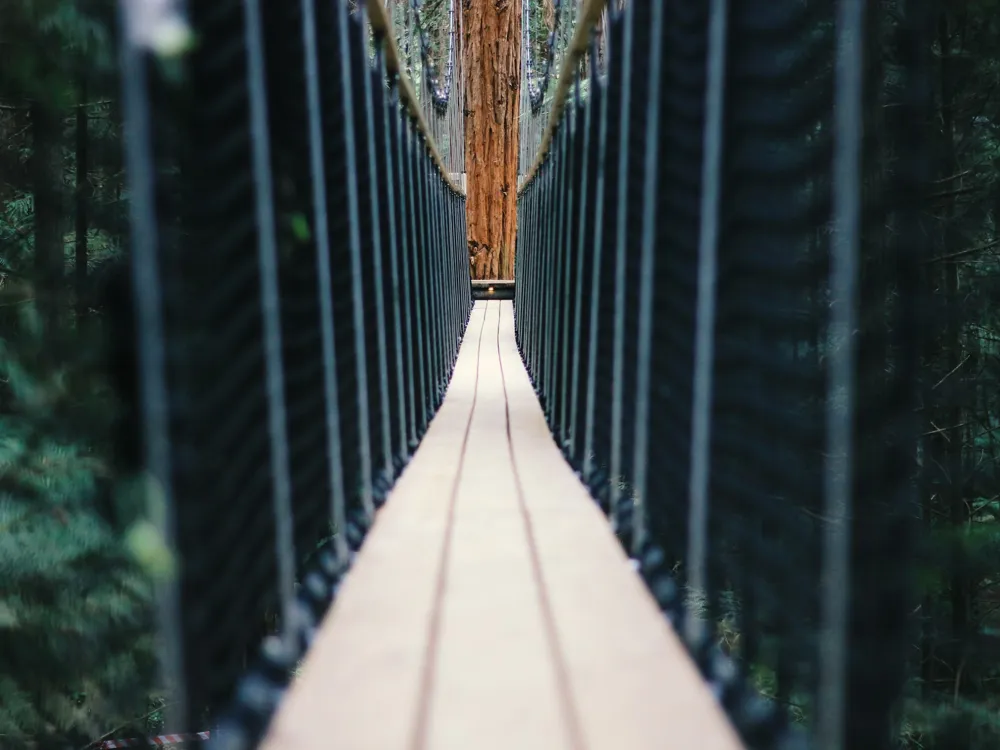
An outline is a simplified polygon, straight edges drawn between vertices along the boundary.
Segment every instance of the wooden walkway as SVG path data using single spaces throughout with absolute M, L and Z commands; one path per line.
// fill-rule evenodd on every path
M 262 747 L 274 750 L 730 750 L 741 747 L 725 717 L 610 531 L 609 525 L 554 444 L 515 345 L 511 302 L 476 302 L 447 396 L 418 450 L 381 511 Z

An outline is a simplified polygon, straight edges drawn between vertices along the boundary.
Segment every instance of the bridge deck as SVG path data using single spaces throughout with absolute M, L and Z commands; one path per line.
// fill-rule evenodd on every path
M 511 302 L 477 302 L 446 399 L 375 524 L 262 746 L 269 749 L 408 750 L 637 750 L 644 748 L 718 750 L 741 747 L 732 729 L 615 540 L 606 521 L 554 445 L 515 345 Z

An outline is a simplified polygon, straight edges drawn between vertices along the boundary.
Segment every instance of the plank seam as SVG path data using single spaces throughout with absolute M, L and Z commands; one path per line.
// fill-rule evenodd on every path
M 454 532 L 455 511 L 478 394 L 482 339 L 489 305 L 487 301 L 477 344 L 476 367 L 472 401 L 462 440 L 458 461 L 450 494 L 445 525 L 444 540 L 442 545 L 424 656 L 415 720 L 410 744 L 411 750 L 426 750 L 428 738 L 430 707 L 436 677 L 443 605 L 448 576 L 447 572 Z
M 587 746 L 578 710 L 572 689 L 567 661 L 561 645 L 551 602 L 542 567 L 532 519 L 528 506 L 513 444 L 509 399 L 500 340 L 500 332 L 505 306 L 501 305 L 501 311 L 498 317 L 496 345 L 504 399 L 506 438 L 519 509 L 527 542 L 535 587 L 558 689 L 559 700 L 571 748 L 586 750 Z

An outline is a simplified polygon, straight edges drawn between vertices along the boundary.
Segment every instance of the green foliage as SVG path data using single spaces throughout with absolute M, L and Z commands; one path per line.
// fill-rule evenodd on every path
M 0 38 L 8 48 L 4 55 L 4 64 L 0 70 L 0 91 L 18 91 L 33 99 L 42 99 L 56 106 L 68 106 L 75 98 L 75 87 L 82 61 L 93 72 L 107 72 L 114 66 L 115 57 L 106 19 L 83 11 L 82 4 L 71 0 L 8 0 L 3 7 L 4 26 L 0 33 Z M 113 3 L 102 2 L 92 4 L 106 14 L 113 12 Z
M 55 429 L 55 415 L 64 413 L 66 401 L 82 397 L 71 392 L 73 363 L 41 357 L 43 333 L 27 303 L 21 335 L 0 345 L 0 379 L 4 384 L 5 413 L 0 414 L 0 735 L 3 748 L 27 747 L 41 739 L 88 740 L 147 712 L 156 665 L 151 580 L 131 558 L 122 535 L 98 510 L 110 507 L 112 486 L 101 452 L 66 429 Z
M 111 31 L 117 4 L 111 0 L 12 0 L 3 4 L 0 38 L 5 60 L 0 68 L 0 303 L 0 746 L 5 750 L 49 746 L 81 746 L 109 732 L 131 735 L 155 730 L 165 698 L 157 690 L 152 576 L 142 564 L 156 544 L 141 543 L 143 525 L 128 525 L 143 515 L 135 500 L 113 497 L 114 482 L 108 463 L 114 406 L 101 365 L 103 321 L 76 320 L 76 296 L 94 300 L 93 289 L 76 283 L 77 208 L 82 206 L 88 271 L 97 277 L 103 264 L 123 252 L 127 192 L 123 185 L 121 126 L 117 115 L 114 48 Z M 33 182 L 34 101 L 50 108 L 64 125 L 51 145 L 59 162 L 47 174 L 59 198 L 63 285 L 58 291 L 60 315 L 44 329 L 35 308 L 35 193 L 41 186 Z M 86 113 L 86 174 L 78 174 L 76 130 L 78 106 Z M 73 191 L 80 184 L 82 203 Z
M 966 750 L 976 748 L 994 748 L 1000 746 L 1000 704 L 988 705 L 962 700 L 957 700 L 950 703 L 929 706 L 925 704 L 913 702 L 907 705 L 902 725 L 901 738 L 905 746 L 925 750 Z

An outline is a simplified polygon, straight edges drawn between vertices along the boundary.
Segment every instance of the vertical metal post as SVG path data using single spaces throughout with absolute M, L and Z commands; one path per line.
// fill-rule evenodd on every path
M 553 183 L 556 158 L 554 154 L 553 144 L 550 144 L 550 152 L 546 158 L 546 163 L 538 176 L 539 184 L 537 188 L 539 205 L 538 218 L 537 258 L 535 291 L 535 322 L 533 326 L 533 360 L 535 364 L 535 387 L 541 392 L 544 380 L 544 345 L 546 338 L 545 321 L 547 285 L 545 270 L 549 248 L 549 237 L 554 195 Z
M 646 111 L 646 131 L 641 239 L 637 357 L 637 378 L 633 474 L 634 507 L 632 549 L 636 554 L 641 548 L 646 536 L 646 500 L 648 461 L 648 438 L 651 415 L 649 405 L 650 395 L 655 259 L 655 241 L 659 181 L 658 177 L 662 70 L 664 66 L 664 9 L 662 3 L 654 3 L 652 7 L 651 30 L 651 45 L 649 53 L 649 95 Z
M 536 263 L 538 229 L 534 210 L 537 191 L 535 185 L 529 185 L 522 197 L 524 205 L 524 222 L 519 219 L 518 238 L 525 243 L 525 250 L 522 254 L 522 258 L 525 262 L 520 271 L 521 275 L 516 284 L 515 291 L 517 298 L 517 312 L 515 317 L 519 326 L 519 340 L 523 357 L 533 377 L 534 360 L 531 355 L 532 350 L 534 299 L 534 270 Z
M 615 284 L 613 336 L 610 478 L 609 511 L 613 528 L 617 529 L 620 495 L 621 491 L 623 411 L 624 389 L 624 365 L 626 253 L 627 190 L 629 149 L 628 127 L 631 99 L 632 62 L 635 52 L 633 47 L 635 6 L 628 5 L 623 12 L 624 31 L 622 96 L 620 116 L 622 131 L 617 169 L 618 177 L 616 203 Z
M 387 201 L 390 268 L 392 295 L 391 303 L 394 322 L 394 346 L 396 354 L 396 379 L 397 391 L 396 396 L 399 406 L 398 438 L 401 452 L 407 450 L 406 412 L 407 408 L 405 373 L 405 358 L 403 342 L 403 314 L 400 302 L 400 245 L 396 221 L 396 161 L 398 157 L 398 149 L 394 146 L 393 127 L 397 108 L 391 105 L 393 92 L 388 101 L 384 101 L 381 114 L 384 128 L 384 146 L 386 157 Z M 383 80 L 386 76 L 384 54 L 379 54 L 380 70 Z
M 286 413 L 284 390 L 276 231 L 274 208 L 262 28 L 259 0 L 244 0 L 246 45 L 252 150 L 259 272 L 272 481 L 272 493 L 277 561 L 278 589 L 282 618 L 282 639 L 287 642 L 293 634 L 295 565 Z
M 414 128 L 412 122 L 406 124 L 405 132 L 408 155 L 407 182 L 407 193 L 409 205 L 409 216 L 410 256 L 407 260 L 412 270 L 411 279 L 413 306 L 416 317 L 413 340 L 417 363 L 417 373 L 419 377 L 419 399 L 414 427 L 415 436 L 419 439 L 428 420 L 427 384 L 429 379 L 427 359 L 424 344 L 425 328 L 422 296 L 427 293 L 423 276 L 421 272 L 422 241 L 419 232 L 416 169 L 418 158 Z
M 576 182 L 577 142 L 578 119 L 580 112 L 580 80 L 577 76 L 574 88 L 575 92 L 574 99 L 568 106 L 570 110 L 568 121 L 569 127 L 567 165 L 567 192 L 565 221 L 560 230 L 562 250 L 561 257 L 562 268 L 560 290 L 557 298 L 560 308 L 561 320 L 558 325 L 559 339 L 557 386 L 558 424 L 554 423 L 555 431 L 558 436 L 561 450 L 566 447 L 568 418 L 569 376 L 568 368 L 571 349 L 569 345 L 571 309 L 578 301 L 571 296 L 570 290 L 573 249 L 570 242 L 572 235 L 571 227 L 579 211 L 576 200 L 577 186 Z
M 429 159 L 427 141 L 421 139 L 417 159 L 418 228 L 422 250 L 420 257 L 422 276 L 422 291 L 421 300 L 423 304 L 425 325 L 422 335 L 424 341 L 428 365 L 428 380 L 426 386 L 427 411 L 424 430 L 430 420 L 436 405 L 436 393 L 440 376 L 437 350 L 435 345 L 436 335 L 437 317 L 434 313 L 433 262 L 433 244 L 429 229 L 428 171 L 427 164 Z
M 598 153 L 595 195 L 595 206 L 603 207 L 595 212 L 595 218 L 592 261 L 593 267 L 590 295 L 590 319 L 587 367 L 585 380 L 586 396 L 584 422 L 584 436 L 582 473 L 584 481 L 589 484 L 593 473 L 594 426 L 596 399 L 596 379 L 601 275 L 605 181 L 605 172 L 607 168 L 607 139 L 609 111 L 609 99 L 608 92 L 612 84 L 609 73 L 608 89 L 602 98 L 598 134 Z M 607 41 L 610 59 L 611 38 L 609 34 Z
M 688 543 L 686 561 L 689 597 L 698 597 L 708 589 L 707 570 L 709 501 L 708 493 L 711 450 L 711 424 L 716 306 L 717 253 L 721 191 L 728 0 L 710 0 L 705 127 L 698 255 L 697 300 L 695 331 L 689 495 Z M 703 625 L 692 602 L 686 607 L 685 635 L 692 645 L 700 638 Z
M 448 346 L 446 333 L 448 320 L 446 303 L 447 284 L 445 248 L 447 244 L 441 221 L 441 194 L 444 188 L 443 177 L 435 168 L 434 162 L 429 160 L 429 176 L 428 185 L 430 204 L 429 232 L 433 242 L 434 254 L 433 282 L 438 290 L 433 299 L 435 312 L 437 339 L 436 345 L 439 359 L 439 389 L 446 384 L 448 366 Z
M 548 262 L 546 266 L 547 285 L 545 326 L 544 385 L 546 415 L 551 421 L 555 415 L 556 396 L 555 391 L 556 354 L 559 332 L 557 324 L 559 251 L 566 210 L 565 203 L 567 192 L 567 145 L 570 127 L 568 114 L 564 113 L 557 144 L 558 152 L 558 160 L 555 165 L 557 171 L 555 191 L 555 205 L 548 235 Z
M 414 337 L 413 281 L 411 277 L 411 261 L 413 249 L 410 202 L 407 197 L 412 198 L 409 180 L 409 158 L 410 152 L 408 132 L 409 128 L 403 113 L 398 109 L 394 114 L 398 160 L 397 164 L 400 190 L 400 219 L 399 234 L 401 254 L 399 260 L 402 273 L 403 306 L 405 311 L 405 330 L 406 360 L 405 365 L 407 404 L 406 418 L 407 452 L 417 443 L 416 429 L 417 419 L 416 387 L 417 363 L 416 345 Z
M 327 438 L 327 467 L 331 490 L 330 505 L 332 522 L 335 530 L 334 547 L 338 561 L 346 564 L 350 553 L 346 540 L 346 496 L 343 482 L 342 441 L 338 398 L 339 394 L 334 329 L 334 315 L 330 253 L 328 206 L 325 169 L 325 152 L 322 131 L 318 54 L 315 23 L 315 0 L 301 0 L 310 154 L 310 164 L 314 213 L 321 342 Z
M 144 468 L 150 485 L 158 490 L 163 506 L 161 532 L 164 543 L 172 553 L 177 551 L 171 464 L 171 446 L 169 424 L 169 397 L 166 378 L 167 359 L 160 266 L 160 230 L 156 207 L 156 171 L 151 134 L 147 52 L 138 46 L 139 42 L 129 32 L 136 20 L 129 15 L 135 11 L 134 4 L 124 0 L 119 3 L 119 20 L 122 38 L 119 54 L 121 64 L 123 113 L 129 136 L 125 140 L 126 178 L 130 193 L 129 208 L 132 248 L 132 299 L 137 335 L 136 340 Z M 165 683 L 174 686 L 176 699 L 168 711 L 168 720 L 175 726 L 186 727 L 186 695 L 179 581 L 174 575 L 157 581 L 158 624 L 163 643 L 160 653 L 160 669 Z
M 539 335 L 537 361 L 538 376 L 537 383 L 539 391 L 547 399 L 547 376 L 549 368 L 549 342 L 551 338 L 551 328 L 549 324 L 551 295 L 551 267 L 553 252 L 554 215 L 557 211 L 558 185 L 558 169 L 560 161 L 557 148 L 560 132 L 549 146 L 551 150 L 547 157 L 550 161 L 550 165 L 545 176 L 546 188 L 543 193 L 545 208 L 543 216 L 542 240 L 539 273 Z
M 376 340 L 379 389 L 378 399 L 381 427 L 383 462 L 381 469 L 388 476 L 392 476 L 391 425 L 390 418 L 388 364 L 388 344 L 385 327 L 386 307 L 384 297 L 382 257 L 382 241 L 380 219 L 379 177 L 375 150 L 376 146 L 373 135 L 375 131 L 372 70 L 366 66 L 360 73 L 363 77 L 365 122 L 368 135 L 365 139 L 369 174 L 369 197 L 372 225 L 373 268 L 376 323 Z M 376 63 L 381 72 L 380 57 L 376 40 Z M 362 18 L 367 20 L 367 13 L 362 9 Z
M 821 591 L 820 669 L 817 708 L 817 741 L 822 750 L 839 750 L 843 747 L 847 680 L 852 492 L 854 478 L 853 455 L 853 417 L 855 406 L 856 338 L 861 217 L 864 73 L 864 27 L 865 3 L 860 0 L 840 0 L 837 18 L 837 49 L 834 92 L 833 215 L 834 230 L 831 245 L 831 308 L 828 337 L 827 460 L 824 472 L 824 525 Z
M 353 93 L 351 85 L 352 71 L 349 42 L 349 21 L 345 2 L 336 2 L 335 9 L 341 53 L 340 69 L 344 111 L 343 119 L 347 173 L 346 177 L 349 219 L 349 243 L 352 284 L 352 310 L 353 316 L 359 428 L 359 459 L 361 474 L 361 501 L 368 519 L 374 518 L 371 447 L 369 420 L 369 398 L 367 382 L 366 341 L 363 322 L 364 318 L 363 285 L 360 228 L 360 202 L 357 163 L 357 146 L 355 134 Z
M 582 333 L 582 313 L 584 302 L 583 281 L 586 259 L 585 229 L 587 224 L 590 159 L 589 160 L 593 114 L 593 98 L 595 89 L 599 84 L 596 73 L 596 68 L 592 67 L 593 74 L 590 81 L 583 127 L 583 151 L 581 175 L 581 195 L 577 221 L 576 278 L 573 292 L 575 299 L 574 303 L 572 329 L 572 352 L 571 377 L 569 391 L 570 397 L 568 431 L 570 442 L 570 456 L 578 460 L 581 447 L 577 441 L 577 426 L 578 422 Z M 591 45 L 592 60 L 596 49 L 595 45 Z

